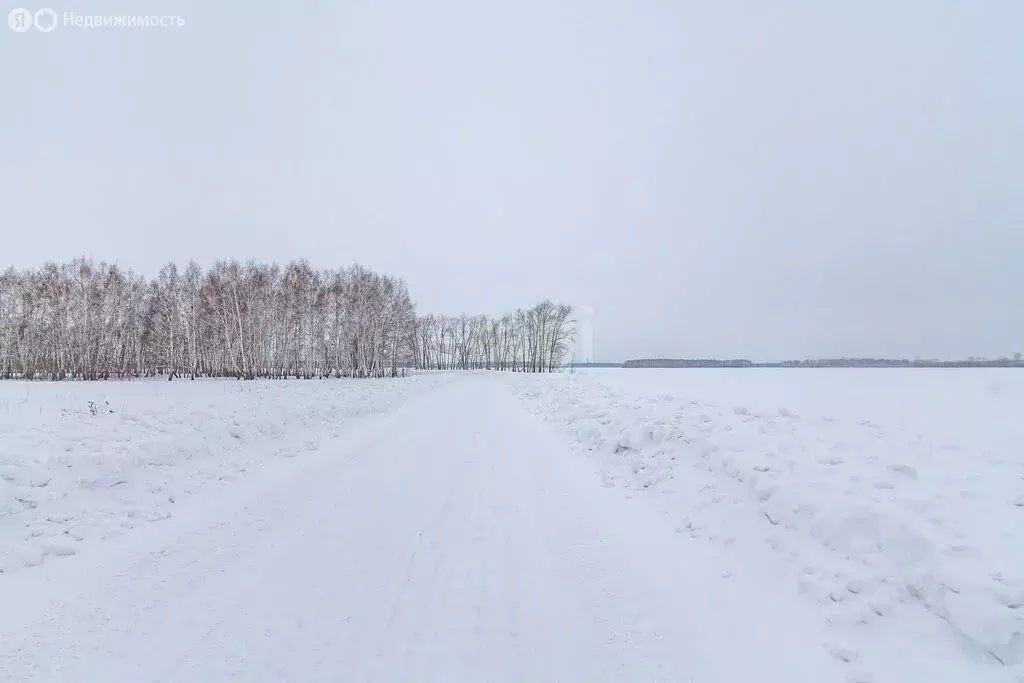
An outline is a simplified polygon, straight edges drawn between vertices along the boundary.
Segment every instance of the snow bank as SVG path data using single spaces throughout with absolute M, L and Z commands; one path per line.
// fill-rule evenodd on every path
M 908 662 L 939 661 L 951 678 L 1024 680 L 1024 419 L 1024 373 L 1007 370 L 612 370 L 543 377 L 516 377 L 509 382 L 536 412 L 567 427 L 583 447 L 598 457 L 608 482 L 651 491 L 661 508 L 678 518 L 677 531 L 691 538 L 729 546 L 755 543 L 785 565 L 802 593 L 819 603 L 836 634 L 835 655 L 868 671 L 892 671 L 894 653 Z M 766 562 L 753 550 L 751 562 Z
M 193 494 L 228 484 L 269 459 L 290 458 L 319 448 L 348 427 L 354 418 L 388 411 L 450 379 L 442 376 L 419 376 L 396 380 L 312 380 L 243 382 L 228 380 L 101 382 L 86 383 L 0 382 L 0 573 L 38 565 L 48 557 L 75 554 L 81 544 L 117 536 L 140 524 L 166 519 Z

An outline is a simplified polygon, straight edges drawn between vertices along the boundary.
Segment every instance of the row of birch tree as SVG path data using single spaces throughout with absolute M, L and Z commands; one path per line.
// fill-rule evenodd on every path
M 571 308 L 546 301 L 533 308 L 499 318 L 483 316 L 419 317 L 404 281 L 357 265 L 337 270 L 316 270 L 303 260 L 285 265 L 220 261 L 204 271 L 194 261 L 182 269 L 170 262 L 151 280 L 117 265 L 77 259 L 72 262 L 0 273 L 0 378 L 99 379 L 163 375 L 174 377 L 304 378 L 397 376 L 405 368 L 458 369 L 481 368 L 542 372 L 560 366 L 571 339 Z
M 422 368 L 439 369 L 487 369 L 530 372 L 550 372 L 562 365 L 574 339 L 574 325 L 571 306 L 545 300 L 532 308 L 496 317 L 484 315 L 426 316 L 418 319 L 416 347 L 418 354 L 417 365 Z

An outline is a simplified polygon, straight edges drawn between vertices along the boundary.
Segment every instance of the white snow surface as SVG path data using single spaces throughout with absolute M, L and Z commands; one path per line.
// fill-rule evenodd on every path
M 253 385 L 245 390 L 224 384 L 155 390 L 150 384 L 107 389 L 122 398 L 112 415 L 74 417 L 74 425 L 140 411 L 177 434 L 160 443 L 165 470 L 187 459 L 183 446 L 234 422 L 277 424 L 236 449 L 220 448 L 203 456 L 248 462 L 244 476 L 226 485 L 208 486 L 176 504 L 172 516 L 109 539 L 65 540 L 78 553 L 0 575 L 0 681 L 565 681 L 838 682 L 846 680 L 845 666 L 829 653 L 815 610 L 765 586 L 760 569 L 739 567 L 723 577 L 723 559 L 715 548 L 689 549 L 655 509 L 603 486 L 590 461 L 572 454 L 567 439 L 535 417 L 493 376 L 470 375 L 439 383 L 419 396 L 416 383 L 366 384 Z M 353 397 L 378 398 L 395 392 L 406 398 L 371 417 L 347 420 Z M 98 503 L 125 485 L 95 491 L 54 479 L 49 486 Z M 197 401 L 210 392 L 192 417 L 161 418 L 186 395 Z M 300 458 L 273 457 L 276 442 L 295 443 Z M 72 404 L 100 385 L 73 387 Z M 321 438 L 316 449 L 305 448 L 310 429 Z M 147 465 L 139 464 L 130 480 L 146 480 Z M 263 460 L 242 460 L 246 450 L 264 453 Z M 22 543 L 7 526 L 2 541 Z M 63 434 L 82 432 L 54 419 Z M 225 447 L 236 439 L 229 434 L 214 442 Z M 135 426 L 110 428 L 108 438 Z M 304 422 L 297 416 L 304 411 L 318 414 Z
M 608 485 L 639 492 L 674 521 L 678 533 L 695 547 L 729 548 L 736 564 L 781 579 L 775 590 L 793 587 L 820 610 L 834 656 L 849 661 L 852 678 L 877 681 L 1022 681 L 1024 670 L 1024 372 L 1000 369 L 966 370 L 767 369 L 719 370 L 635 370 L 607 369 L 544 377 L 519 377 L 509 385 L 535 411 L 573 436 L 578 449 L 595 459 Z
M 879 683 L 1024 681 L 1021 645 L 1024 575 L 1019 529 L 1024 518 L 1024 374 L 1010 371 L 786 370 L 609 370 L 547 376 L 433 373 L 396 380 L 0 383 L 0 681 L 622 681 Z
M 254 382 L 199 380 L 72 383 L 0 382 L 0 572 L 9 573 L 44 562 L 49 557 L 75 554 L 85 543 L 115 537 L 143 523 L 169 518 L 190 496 L 231 483 L 268 460 L 286 458 L 315 451 L 343 431 L 354 418 L 392 410 L 406 399 L 452 379 L 429 374 L 398 383 L 389 380 Z

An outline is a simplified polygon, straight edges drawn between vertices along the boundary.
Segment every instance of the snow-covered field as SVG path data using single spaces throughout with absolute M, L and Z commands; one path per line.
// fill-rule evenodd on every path
M 829 626 L 832 654 L 849 662 L 854 681 L 1024 680 L 1024 372 L 999 369 L 967 370 L 764 369 L 748 370 L 634 370 L 606 369 L 543 377 L 517 377 L 511 386 L 535 412 L 572 434 L 578 446 L 598 461 L 608 485 L 637 490 L 670 516 L 685 542 L 729 548 L 736 563 L 763 574 L 766 590 L 794 590 L 818 605 Z
M 451 378 L 434 374 L 406 378 L 402 380 L 245 382 L 227 380 L 102 382 L 0 382 L 0 574 L 42 564 L 49 557 L 76 554 L 83 544 L 115 537 L 139 525 L 168 518 L 193 495 L 228 484 L 268 462 L 312 452 L 350 427 L 356 418 L 385 412 Z
M 823 646 L 822 626 L 812 607 L 762 587 L 759 574 L 739 571 L 726 583 L 714 553 L 693 554 L 658 511 L 602 486 L 591 461 L 571 453 L 570 439 L 532 415 L 495 375 L 472 373 L 388 382 L 296 382 L 39 385 L 10 385 L 10 416 L 4 424 L 8 492 L 18 505 L 0 528 L 0 546 L 27 549 L 0 579 L 0 681 L 182 681 L 558 681 L 843 682 L 846 669 Z M 114 414 L 80 410 L 87 400 L 110 401 Z
M 417 680 L 616 681 L 934 683 L 1024 682 L 1024 373 L 1007 370 L 611 370 L 538 376 L 485 373 L 430 373 L 397 380 L 0 383 L 0 680 Z

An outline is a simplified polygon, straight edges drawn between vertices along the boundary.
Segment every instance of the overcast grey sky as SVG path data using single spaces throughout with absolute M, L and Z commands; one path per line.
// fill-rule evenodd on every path
M 283 261 L 301 257 L 322 268 L 360 262 L 406 279 L 421 312 L 499 312 L 546 297 L 595 306 L 596 355 L 602 359 L 697 355 L 769 358 L 829 355 L 954 356 L 1024 353 L 1024 1 L 917 0 L 849 2 L 523 0 L 400 2 L 50 2 L 58 14 L 180 14 L 186 26 L 171 28 L 77 28 L 59 25 L 52 33 L 0 31 L 0 231 L 0 263 L 24 267 L 86 255 L 153 273 L 167 260 L 211 262 L 220 257 Z

